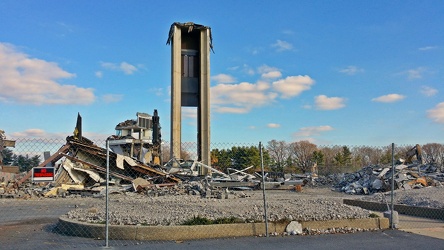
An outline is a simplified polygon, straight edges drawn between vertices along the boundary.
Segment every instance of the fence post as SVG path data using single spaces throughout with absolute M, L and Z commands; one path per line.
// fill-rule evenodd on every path
M 109 139 L 107 139 L 106 142 L 106 198 L 105 196 L 106 204 L 105 211 L 106 217 L 105 236 L 105 247 L 108 248 L 109 248 L 109 196 L 108 198 L 109 190 Z
M 394 157 L 394 143 L 392 143 L 392 166 L 391 183 L 391 202 L 390 224 L 390 228 L 393 229 L 394 229 L 394 221 L 393 223 L 394 215 L 394 178 L 395 174 Z
M 268 225 L 267 208 L 266 198 L 265 185 L 265 177 L 264 170 L 263 157 L 262 146 L 261 142 L 259 142 L 260 154 L 261 162 L 262 180 L 263 197 L 264 207 L 264 214 L 266 233 L 266 237 L 268 237 L 269 236 L 268 231 Z

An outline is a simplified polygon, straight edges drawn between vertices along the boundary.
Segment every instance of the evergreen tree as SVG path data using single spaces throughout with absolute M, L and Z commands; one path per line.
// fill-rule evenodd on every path
M 13 160 L 12 165 L 17 166 L 19 166 L 20 171 L 23 172 L 31 170 L 33 167 L 37 167 L 40 163 L 40 155 L 36 155 L 31 157 L 29 157 L 29 155 L 24 156 L 22 155 L 18 155 L 18 156 L 14 154 L 12 158 Z
M 11 165 L 11 164 L 13 161 L 13 154 L 12 150 L 8 149 L 9 148 L 4 148 L 2 152 L 3 158 L 3 165 Z

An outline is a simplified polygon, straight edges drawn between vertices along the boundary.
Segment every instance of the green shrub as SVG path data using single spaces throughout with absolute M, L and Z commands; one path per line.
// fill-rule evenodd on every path
M 372 213 L 368 216 L 371 218 L 379 218 L 380 216 L 379 215 L 375 213 Z
M 194 216 L 193 218 L 185 221 L 182 225 L 202 225 L 221 224 L 229 224 L 240 223 L 244 223 L 244 221 L 238 218 L 232 217 L 223 218 L 219 218 L 214 220 L 212 220 L 198 216 Z
M 193 218 L 185 221 L 182 225 L 208 225 L 213 224 L 211 220 L 198 216 L 194 216 Z

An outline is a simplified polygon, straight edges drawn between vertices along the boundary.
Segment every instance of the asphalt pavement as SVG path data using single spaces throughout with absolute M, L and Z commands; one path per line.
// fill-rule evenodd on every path
M 364 232 L 349 234 L 330 234 L 310 236 L 286 236 L 252 237 L 227 238 L 183 241 L 139 241 L 109 240 L 107 248 L 105 239 L 96 239 L 66 236 L 54 233 L 55 222 L 53 218 L 46 219 L 23 221 L 19 224 L 0 225 L 0 249 L 64 249 L 68 248 L 83 249 L 194 249 L 240 249 L 244 250 L 249 249 L 259 250 L 266 249 L 294 249 L 298 248 L 307 249 L 367 249 L 371 250 L 380 249 L 422 249 L 433 250 L 435 249 L 444 250 L 444 239 L 437 237 L 432 237 L 409 232 L 407 228 L 401 229 L 391 229 L 368 232 Z M 434 225 L 436 230 L 442 224 L 426 224 L 424 226 Z M 422 227 L 426 232 L 430 227 Z
M 400 220 L 399 230 L 416 234 L 432 237 L 444 240 L 444 221 L 417 217 L 403 215 L 399 215 L 399 222 Z
M 83 249 L 194 249 L 252 249 L 256 250 L 267 249 L 294 249 L 298 248 L 309 249 L 372 249 L 423 249 L 432 250 L 436 249 L 444 250 L 444 221 L 399 215 L 399 228 L 350 234 L 331 234 L 311 236 L 289 236 L 249 237 L 180 241 L 136 241 L 114 240 L 108 242 L 108 248 L 104 239 L 96 239 L 66 236 L 55 233 L 54 229 L 60 215 L 73 207 L 64 204 L 41 206 L 37 208 L 32 206 L 14 207 L 7 208 L 6 204 L 2 204 L 2 214 L 0 218 L 0 249 L 64 249 L 68 248 Z M 8 215 L 8 211 L 16 215 L 21 210 L 20 217 Z
M 384 230 L 386 231 L 368 232 L 349 234 L 334 234 L 311 236 L 262 237 L 252 237 L 232 239 L 219 239 L 179 242 L 147 243 L 136 246 L 118 248 L 117 246 L 113 249 L 209 249 L 253 249 L 257 250 L 274 249 L 323 249 L 327 250 L 336 249 L 360 249 L 364 250 L 387 249 L 421 249 L 425 248 L 429 250 L 436 249 L 444 250 L 444 240 L 429 237 L 405 232 L 397 230 Z

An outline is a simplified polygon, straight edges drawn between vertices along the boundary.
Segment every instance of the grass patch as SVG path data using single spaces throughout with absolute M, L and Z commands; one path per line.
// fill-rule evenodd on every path
M 371 218 L 379 218 L 380 216 L 379 215 L 375 213 L 372 213 L 368 216 Z
M 219 218 L 214 220 L 210 220 L 210 219 L 198 216 L 194 216 L 193 218 L 188 220 L 181 224 L 184 225 L 203 225 L 222 224 L 227 224 L 244 223 L 244 221 L 238 218 L 233 217 Z

